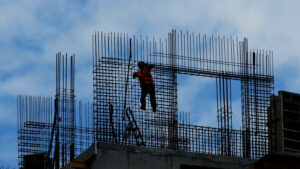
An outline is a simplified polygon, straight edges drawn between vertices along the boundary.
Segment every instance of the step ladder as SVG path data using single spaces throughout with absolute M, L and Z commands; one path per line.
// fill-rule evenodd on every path
M 126 117 L 128 121 L 128 123 L 125 129 L 125 133 L 123 137 L 123 144 L 126 144 L 128 137 L 133 133 L 135 139 L 138 146 L 145 146 L 145 145 L 142 134 L 141 133 L 139 129 L 136 121 L 133 114 L 132 110 L 129 108 L 128 107 L 125 111 Z

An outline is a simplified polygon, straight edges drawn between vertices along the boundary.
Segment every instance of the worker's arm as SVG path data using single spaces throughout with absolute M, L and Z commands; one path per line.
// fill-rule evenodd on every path
M 153 64 L 147 64 L 148 69 L 151 69 L 155 67 L 155 65 Z

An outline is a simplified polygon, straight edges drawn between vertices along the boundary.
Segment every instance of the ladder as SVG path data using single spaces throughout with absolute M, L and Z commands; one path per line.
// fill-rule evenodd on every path
M 128 123 L 126 127 L 124 136 L 123 137 L 123 144 L 126 144 L 128 137 L 133 133 L 135 139 L 138 146 L 145 146 L 145 144 L 141 133 L 139 129 L 133 114 L 132 110 L 129 108 L 127 108 L 125 112 Z

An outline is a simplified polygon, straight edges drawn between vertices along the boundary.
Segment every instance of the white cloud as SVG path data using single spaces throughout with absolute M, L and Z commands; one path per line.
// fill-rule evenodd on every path
M 177 79 L 182 81 L 178 85 L 178 107 L 180 112 L 186 112 L 190 113 L 191 123 L 204 126 L 208 126 L 217 127 L 217 110 L 216 105 L 217 105 L 214 92 L 215 92 L 215 78 L 208 78 L 193 76 L 181 76 Z
M 216 84 L 214 78 L 207 78 L 196 76 L 183 76 L 185 77 L 180 76 L 179 79 L 184 79 L 181 84 L 179 81 L 178 88 L 178 102 L 179 112 L 188 112 L 190 115 L 192 125 L 193 124 L 203 126 L 218 127 L 217 109 L 216 92 Z M 237 92 L 234 97 L 232 101 L 232 124 L 234 129 L 240 129 L 242 124 L 241 111 L 241 107 L 240 92 Z
M 3 95 L 12 96 L 16 96 L 16 95 L 21 93 L 35 95 L 49 96 L 53 96 L 55 93 L 55 70 L 53 70 L 46 68 L 40 67 L 36 67 L 38 68 L 31 69 L 23 74 L 19 73 L 16 75 L 12 75 L 6 80 L 0 82 L 1 86 L 0 91 Z

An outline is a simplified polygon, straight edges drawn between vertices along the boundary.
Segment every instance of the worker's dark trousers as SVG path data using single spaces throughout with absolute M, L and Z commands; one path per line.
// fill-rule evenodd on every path
M 142 86 L 141 89 L 142 89 L 141 92 L 141 101 L 140 99 L 142 107 L 145 108 L 146 104 L 145 98 L 149 92 L 150 96 L 150 100 L 152 108 L 155 113 L 156 109 L 156 105 L 155 90 L 155 85 L 151 84 L 146 84 Z

